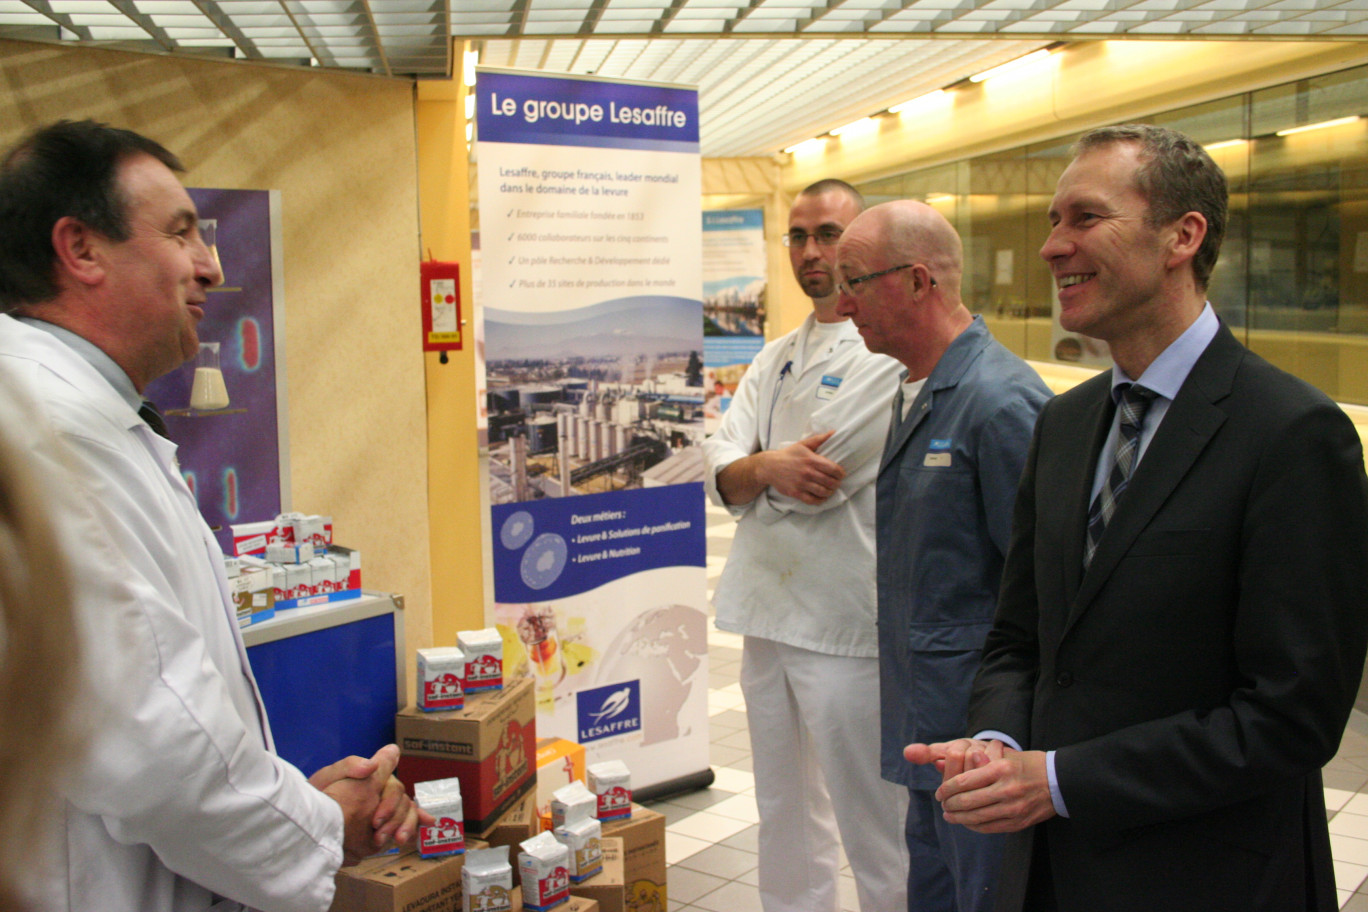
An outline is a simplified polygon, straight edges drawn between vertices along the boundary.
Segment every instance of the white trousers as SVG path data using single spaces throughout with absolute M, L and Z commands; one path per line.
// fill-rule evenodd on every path
M 906 912 L 907 849 L 902 835 L 906 790 L 880 778 L 879 660 L 830 656 L 747 635 L 744 640 L 741 682 L 749 723 L 759 827 L 759 887 L 764 912 L 838 912 L 839 847 L 843 845 L 855 879 L 861 912 Z

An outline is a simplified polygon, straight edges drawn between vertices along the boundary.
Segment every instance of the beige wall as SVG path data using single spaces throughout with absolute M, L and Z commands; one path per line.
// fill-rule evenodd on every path
M 464 107 L 466 88 L 457 80 L 425 80 L 419 84 L 417 109 L 420 205 L 425 256 L 463 264 L 460 277 L 463 327 L 463 347 L 449 353 L 445 364 L 437 353 L 426 354 L 429 472 L 428 483 L 432 549 L 433 641 L 435 645 L 454 645 L 459 631 L 484 628 L 486 612 L 482 554 L 487 509 L 482 504 L 478 458 L 477 405 L 470 213 L 467 192 L 469 186 Z
M 429 644 L 432 636 L 428 537 L 426 427 L 418 300 L 418 229 L 413 87 L 405 81 L 0 40 L 0 144 L 7 147 L 33 127 L 60 118 L 94 118 L 147 134 L 180 155 L 189 169 L 183 180 L 190 186 L 282 191 L 291 492 L 294 509 L 333 515 L 337 542 L 361 549 L 366 587 L 404 594 L 409 647 Z

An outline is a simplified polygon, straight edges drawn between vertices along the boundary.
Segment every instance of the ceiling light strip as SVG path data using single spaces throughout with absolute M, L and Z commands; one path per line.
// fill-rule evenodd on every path
M 1352 115 L 1307 125 L 1289 128 L 1275 132 L 1277 136 L 1282 137 L 1326 128 L 1350 124 L 1361 120 L 1360 115 Z

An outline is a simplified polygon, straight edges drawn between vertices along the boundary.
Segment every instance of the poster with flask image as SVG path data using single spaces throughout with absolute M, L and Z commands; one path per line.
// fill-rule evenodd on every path
M 177 443 L 180 467 L 202 513 L 226 554 L 232 552 L 229 524 L 274 516 L 288 507 L 284 496 L 289 489 L 285 462 L 284 366 L 278 357 L 283 320 L 283 272 L 280 266 L 280 195 L 278 191 L 189 188 L 202 222 L 211 222 L 214 246 L 224 277 L 222 285 L 209 290 L 205 315 L 196 328 L 201 344 L 199 356 L 148 385 L 144 395 L 161 409 L 171 438 Z

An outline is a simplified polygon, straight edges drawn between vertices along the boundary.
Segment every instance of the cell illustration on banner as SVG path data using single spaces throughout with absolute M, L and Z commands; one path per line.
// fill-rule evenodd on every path
M 532 515 L 526 511 L 519 510 L 508 517 L 503 524 L 500 533 L 500 541 L 507 550 L 516 550 L 524 546 L 531 538 L 534 532 L 535 524 Z
M 536 538 L 524 553 L 519 570 L 523 581 L 530 589 L 541 590 L 546 588 L 557 580 L 567 565 L 568 548 L 564 538 L 557 533 L 544 533 Z
M 240 319 L 236 326 L 236 335 L 238 354 L 238 367 L 245 373 L 252 373 L 259 369 L 262 363 L 262 333 L 259 321 L 249 316 Z

